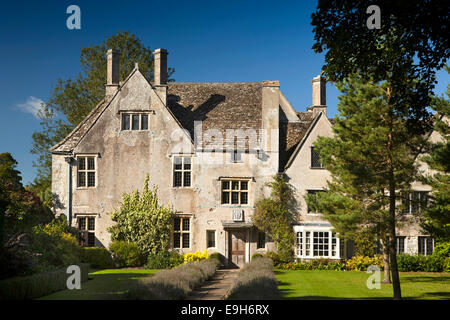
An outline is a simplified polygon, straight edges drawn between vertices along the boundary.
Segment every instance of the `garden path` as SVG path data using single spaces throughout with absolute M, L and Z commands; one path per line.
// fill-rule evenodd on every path
M 193 291 L 191 295 L 186 300 L 223 300 L 225 297 L 234 280 L 237 276 L 239 269 L 219 269 L 213 279 L 206 282 L 203 286 L 198 289 Z

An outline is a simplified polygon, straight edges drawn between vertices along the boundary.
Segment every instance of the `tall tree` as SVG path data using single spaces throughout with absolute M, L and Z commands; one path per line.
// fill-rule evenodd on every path
M 328 185 L 328 192 L 317 194 L 311 205 L 328 219 L 338 231 L 353 236 L 368 228 L 383 241 L 388 238 L 387 244 L 384 249 L 389 258 L 395 297 L 399 298 L 400 291 L 395 244 L 397 225 L 403 221 L 403 208 L 397 201 L 402 195 L 410 190 L 410 184 L 418 178 L 417 164 L 411 150 L 411 146 L 423 145 L 425 138 L 420 134 L 411 132 L 407 127 L 407 120 L 395 112 L 395 108 L 390 101 L 391 88 L 389 83 L 375 84 L 355 76 L 337 85 L 343 93 L 339 98 L 339 116 L 335 116 L 336 122 L 333 128 L 334 137 L 319 137 L 315 144 L 326 169 L 330 171 L 332 178 Z
M 390 131 L 386 132 L 389 141 L 384 146 L 391 155 L 385 164 L 385 169 L 390 172 L 388 178 L 391 183 L 384 192 L 389 192 L 389 237 L 395 237 L 396 203 L 396 189 L 401 186 L 397 185 L 395 155 L 396 138 L 394 135 L 397 119 L 403 119 L 406 130 L 405 136 L 414 137 L 428 132 L 431 127 L 430 114 L 427 109 L 430 104 L 430 96 L 433 92 L 436 70 L 444 66 L 450 54 L 448 22 L 449 3 L 445 1 L 432 0 L 418 1 L 405 0 L 393 2 L 385 0 L 377 1 L 381 15 L 380 29 L 368 29 L 367 20 L 370 16 L 366 11 L 374 2 L 367 0 L 352 0 L 348 1 L 328 0 L 321 0 L 312 16 L 315 38 L 314 51 L 320 53 L 325 51 L 325 63 L 323 70 L 329 81 L 340 82 L 356 74 L 363 80 L 378 84 L 382 82 L 385 99 L 390 107 L 386 114 L 374 108 L 371 112 L 384 121 L 381 125 L 390 124 Z M 394 299 L 402 299 L 395 255 L 395 241 L 390 241 L 390 259 L 394 293 Z M 417 154 L 418 145 L 413 146 L 412 141 L 407 146 L 411 154 Z M 412 167 L 408 166 L 401 170 L 405 172 Z M 361 112 L 356 107 L 353 112 Z M 366 119 L 360 119 L 362 125 Z M 374 127 L 374 131 L 379 129 Z
M 421 212 L 421 221 L 422 227 L 439 241 L 450 241 L 450 159 L 450 103 L 448 99 L 450 96 L 450 85 L 448 85 L 446 94 L 447 98 L 434 96 L 432 106 L 436 112 L 434 129 L 439 135 L 439 141 L 430 141 L 428 147 L 428 154 L 422 158 L 434 172 L 433 174 L 424 176 L 422 181 L 432 187 L 432 191 L 428 198 L 429 203 L 426 209 Z M 450 74 L 450 67 L 446 65 L 446 69 Z
M 10 153 L 1 153 L 0 156 L 0 252 L 3 248 L 3 244 L 5 236 L 5 219 L 6 211 L 8 207 L 11 202 L 11 193 L 19 191 L 22 187 L 20 172 L 16 168 L 18 163 L 12 156 Z
M 82 71 L 73 79 L 62 80 L 58 79 L 56 85 L 51 92 L 50 97 L 40 113 L 42 130 L 33 134 L 33 146 L 31 152 L 38 155 L 38 159 L 34 164 L 37 169 L 37 176 L 30 189 L 49 202 L 51 197 L 51 154 L 48 149 L 64 138 L 97 105 L 104 96 L 105 92 L 107 58 L 106 51 L 110 48 L 120 50 L 120 80 L 122 81 L 131 73 L 137 61 L 140 70 L 150 81 L 153 77 L 153 66 L 154 58 L 149 47 L 144 46 L 136 36 L 127 32 L 119 32 L 99 44 L 81 49 L 80 63 Z M 169 67 L 169 77 L 175 71 Z

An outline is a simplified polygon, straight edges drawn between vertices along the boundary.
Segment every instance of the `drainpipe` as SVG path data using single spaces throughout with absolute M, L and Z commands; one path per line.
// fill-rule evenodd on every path
M 75 160 L 71 157 L 65 157 L 65 160 L 67 164 L 67 199 L 66 214 L 68 225 L 71 226 L 72 218 L 72 161 Z

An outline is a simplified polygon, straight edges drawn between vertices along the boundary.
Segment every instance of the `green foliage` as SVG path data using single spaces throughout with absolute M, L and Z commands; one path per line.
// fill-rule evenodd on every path
M 207 280 L 211 279 L 221 264 L 217 259 L 207 259 L 196 262 L 190 262 L 168 270 L 164 270 L 157 272 L 154 276 L 143 279 L 139 279 L 138 285 L 125 294 L 125 298 L 131 300 L 177 300 L 186 299 L 192 291 L 200 286 Z
M 149 269 L 169 269 L 177 266 L 183 263 L 184 261 L 183 255 L 175 251 L 160 251 L 162 252 L 148 254 L 147 263 L 145 267 Z
M 274 181 L 268 184 L 271 188 L 271 194 L 269 198 L 264 198 L 257 201 L 255 205 L 255 212 L 253 218 L 253 222 L 257 228 L 267 233 L 274 241 L 277 245 L 278 252 L 281 260 L 288 261 L 292 260 L 294 255 L 293 248 L 295 237 L 291 227 L 291 223 L 296 220 L 297 204 L 292 187 L 286 181 L 284 176 L 276 174 L 273 178 Z
M 354 241 L 354 254 L 357 256 L 367 256 L 371 257 L 375 254 L 376 244 L 376 236 L 377 235 L 372 232 L 370 232 L 370 228 L 361 228 L 360 231 L 355 234 Z
M 279 299 L 278 283 L 273 270 L 273 264 L 271 260 L 266 258 L 257 258 L 246 264 L 244 266 L 240 271 L 235 281 L 231 287 L 228 294 L 227 299 L 232 300 L 266 300 Z
M 432 107 L 436 112 L 434 122 L 434 129 L 440 136 L 441 140 L 434 142 L 430 141 L 428 145 L 428 155 L 421 158 L 426 162 L 431 169 L 435 170 L 434 174 L 422 177 L 422 182 L 431 186 L 433 191 L 429 195 L 429 201 L 428 205 L 422 214 L 421 224 L 424 230 L 435 238 L 440 241 L 450 241 L 450 160 L 450 126 L 448 121 L 450 118 L 450 103 L 448 99 L 450 96 L 450 85 L 448 85 L 446 93 L 447 99 L 443 97 L 433 97 L 432 102 Z M 450 74 L 450 67 L 446 65 L 446 69 Z
M 107 58 L 106 53 L 109 48 L 119 50 L 121 54 L 119 59 L 120 67 L 119 81 L 124 81 L 134 68 L 136 61 L 139 65 L 139 69 L 150 81 L 153 77 L 153 69 L 154 57 L 150 48 L 145 46 L 134 34 L 127 32 L 118 32 L 99 44 L 86 48 L 82 48 L 80 58 L 82 71 L 74 78 L 65 80 L 59 78 L 50 94 L 50 98 L 45 104 L 40 114 L 42 131 L 33 133 L 33 146 L 31 152 L 38 155 L 38 159 L 34 164 L 38 170 L 38 174 L 33 184 L 33 191 L 40 190 L 40 195 L 47 197 L 51 194 L 51 155 L 49 148 L 56 144 L 69 134 L 91 111 L 104 97 L 105 91 Z M 173 74 L 174 70 L 169 68 L 169 76 Z M 58 199 L 51 199 L 50 202 L 57 203 Z
M 436 245 L 433 252 L 433 255 L 438 257 L 441 258 L 445 258 L 450 257 L 450 242 L 441 242 Z
M 146 177 L 142 194 L 137 191 L 130 194 L 124 194 L 120 209 L 111 214 L 111 219 L 117 223 L 108 229 L 113 240 L 121 240 L 135 243 L 144 255 L 144 257 L 149 254 L 167 250 L 169 248 L 173 219 L 173 210 L 167 206 L 163 206 L 159 204 L 157 196 L 157 189 L 155 185 L 151 190 L 148 186 L 148 176 Z
M 255 253 L 251 256 L 251 260 L 259 258 L 263 258 L 264 256 L 260 253 Z
M 34 299 L 62 290 L 67 289 L 67 280 L 68 276 L 66 267 L 59 270 L 39 273 L 24 277 L 16 277 L 0 281 L 0 300 L 27 300 Z M 81 282 L 84 282 L 88 280 L 88 276 L 89 268 L 88 264 L 79 264 L 81 275 Z
M 142 253 L 138 246 L 134 242 L 120 241 L 116 240 L 111 243 L 109 247 L 109 251 L 110 251 L 114 262 L 117 267 L 137 267 L 142 265 L 142 259 L 143 261 Z
M 90 264 L 91 268 L 96 268 L 103 269 L 110 268 L 114 266 L 114 262 L 109 251 L 105 248 L 99 247 L 86 247 L 82 248 L 81 255 L 81 262 Z
M 31 252 L 38 255 L 38 260 L 34 271 L 43 271 L 65 266 L 79 263 L 81 258 L 81 249 L 79 246 L 76 236 L 77 232 L 75 228 L 69 227 L 66 220 L 62 218 L 58 218 L 45 225 L 38 225 L 33 227 L 33 231 L 30 235 Z
M 223 257 L 220 253 L 216 252 L 215 252 L 209 255 L 210 260 L 211 259 L 217 259 L 218 261 L 222 261 L 223 258 L 221 257 Z
M 372 79 L 375 83 L 386 81 L 392 84 L 391 101 L 400 117 L 410 118 L 408 128 L 416 132 L 426 130 L 430 126 L 425 120 L 429 115 L 427 109 L 435 84 L 435 72 L 443 67 L 450 54 L 447 28 L 441 28 L 448 22 L 448 5 L 442 1 L 398 2 L 383 0 L 375 2 L 368 0 L 351 0 L 349 1 L 321 1 L 312 15 L 312 22 L 315 39 L 313 48 L 316 53 L 325 52 L 325 63 L 323 70 L 327 78 L 334 82 L 339 82 L 353 74 L 358 74 L 367 79 Z M 381 12 L 380 30 L 369 29 L 365 24 L 369 16 L 366 11 L 371 4 L 379 5 Z
M 346 268 L 349 270 L 358 271 L 365 271 L 370 265 L 374 265 L 379 267 L 381 271 L 382 270 L 384 269 L 384 265 L 383 256 L 381 255 L 376 255 L 372 257 L 362 256 L 355 256 L 348 260 L 347 260 L 346 264 Z
M 297 262 L 283 263 L 276 266 L 277 269 L 286 270 L 321 270 L 342 271 L 346 271 L 346 264 L 342 262 L 335 261 L 324 259 L 315 259 L 308 262 Z
M 277 252 L 273 251 L 269 251 L 265 253 L 264 257 L 272 260 L 273 264 L 276 266 L 286 261 L 283 261 L 280 257 L 280 256 Z
M 408 272 L 414 271 L 431 272 L 442 272 L 444 269 L 444 265 L 445 259 L 442 259 L 434 255 L 429 256 L 419 255 L 413 255 L 401 254 L 397 256 L 399 271 Z
M 51 211 L 43 205 L 39 198 L 29 191 L 24 188 L 21 181 L 20 172 L 16 169 L 18 162 L 8 153 L 1 153 L 0 156 L 0 255 L 3 248 L 7 249 L 11 247 L 11 243 L 17 242 L 16 239 L 20 234 L 28 231 L 32 226 L 42 223 L 48 223 L 53 217 Z

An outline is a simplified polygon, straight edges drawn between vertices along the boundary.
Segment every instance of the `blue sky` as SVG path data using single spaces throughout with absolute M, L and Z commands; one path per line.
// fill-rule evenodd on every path
M 316 7 L 316 1 L 194 1 L 79 1 L 13 1 L 3 2 L 0 14 L 0 34 L 2 41 L 0 56 L 1 75 L 0 79 L 1 107 L 0 128 L 0 152 L 11 152 L 17 161 L 25 184 L 31 182 L 36 175 L 32 163 L 36 157 L 29 152 L 32 146 L 32 133 L 40 129 L 39 121 L 33 114 L 41 101 L 47 101 L 51 89 L 58 78 L 66 79 L 75 77 L 80 70 L 80 49 L 99 43 L 117 31 L 130 31 L 140 38 L 144 44 L 152 49 L 165 48 L 169 50 L 168 65 L 177 69 L 173 77 L 179 82 L 238 82 L 272 80 L 280 80 L 281 89 L 296 110 L 303 111 L 311 104 L 311 90 L 310 79 L 320 73 L 323 62 L 323 55 L 315 54 L 311 48 L 313 44 L 313 35 L 309 17 Z M 81 8 L 81 30 L 68 30 L 66 26 L 66 8 L 73 3 Z M 338 91 L 331 85 L 327 85 L 328 114 L 335 115 Z M 436 92 L 440 94 L 445 91 L 450 78 L 444 71 L 439 71 Z

